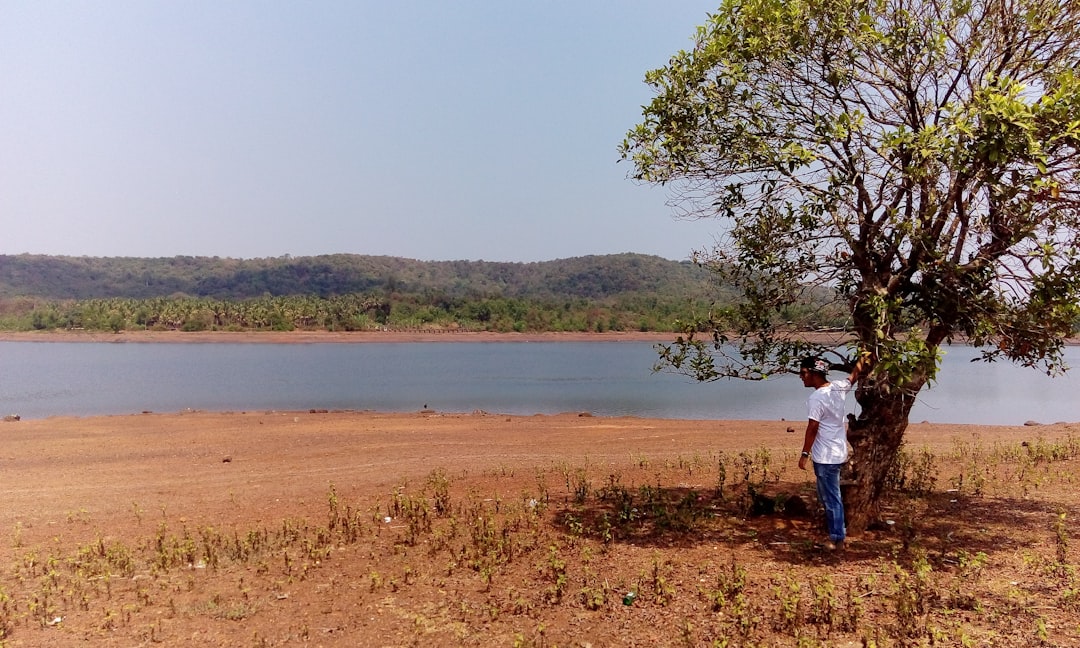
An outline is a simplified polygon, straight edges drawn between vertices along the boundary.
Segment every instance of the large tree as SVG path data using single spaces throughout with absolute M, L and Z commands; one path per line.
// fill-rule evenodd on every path
M 806 342 L 788 327 L 786 313 L 798 304 L 840 305 L 850 316 L 844 357 L 867 350 L 877 361 L 856 392 L 862 412 L 852 430 L 855 486 L 848 496 L 850 526 L 862 527 L 872 515 L 900 446 L 917 393 L 936 377 L 941 346 L 959 340 L 979 346 L 986 361 L 1003 358 L 1053 373 L 1062 370 L 1062 344 L 1077 323 L 1080 292 L 1080 0 L 728 0 L 697 30 L 694 46 L 645 76 L 657 94 L 623 144 L 623 158 L 632 161 L 634 179 L 671 186 L 675 204 L 688 215 L 721 218 L 717 244 L 696 254 L 698 261 L 741 288 L 741 301 L 687 327 L 686 334 L 661 351 L 662 363 L 703 380 L 731 377 L 758 379 L 793 369 L 799 355 L 836 350 Z

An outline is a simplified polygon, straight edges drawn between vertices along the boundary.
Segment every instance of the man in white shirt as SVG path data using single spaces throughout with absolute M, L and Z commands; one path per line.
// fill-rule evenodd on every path
M 845 514 L 840 489 L 840 474 L 842 466 L 848 459 L 848 448 L 846 430 L 846 398 L 859 378 L 866 364 L 867 355 L 860 355 L 849 377 L 832 381 L 826 379 L 830 363 L 820 358 L 812 357 L 804 358 L 800 365 L 800 376 L 805 387 L 815 389 L 807 400 L 808 421 L 798 466 L 805 471 L 808 459 L 813 463 L 819 499 L 825 510 L 829 540 L 824 545 L 828 550 L 842 549 L 846 536 Z

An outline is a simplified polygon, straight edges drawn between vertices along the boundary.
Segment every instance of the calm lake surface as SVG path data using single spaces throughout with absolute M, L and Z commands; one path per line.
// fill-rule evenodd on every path
M 631 342 L 468 343 L 251 344 L 0 342 L 0 412 L 30 418 L 195 410 L 226 411 L 332 409 L 416 411 L 426 407 L 439 411 L 526 414 L 585 411 L 604 416 L 628 415 L 657 418 L 803 420 L 807 393 L 795 375 L 762 382 L 724 381 L 702 384 L 681 376 L 650 371 L 657 356 L 652 344 Z M 959 346 L 949 348 L 938 383 L 921 394 L 910 420 L 949 423 L 1020 424 L 1032 419 L 1041 422 L 1080 421 L 1080 381 L 1074 374 L 1056 378 L 1003 363 L 970 363 L 978 351 Z M 1070 365 L 1080 372 L 1080 346 L 1066 350 Z

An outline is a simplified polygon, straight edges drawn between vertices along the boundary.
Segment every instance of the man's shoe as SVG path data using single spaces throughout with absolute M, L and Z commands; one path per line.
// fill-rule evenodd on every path
M 842 551 L 844 548 L 844 540 L 838 541 L 827 540 L 823 546 L 825 550 L 830 551 Z

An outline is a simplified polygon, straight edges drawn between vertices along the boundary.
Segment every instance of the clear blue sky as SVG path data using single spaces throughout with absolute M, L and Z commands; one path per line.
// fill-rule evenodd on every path
M 691 36 L 718 0 L 414 0 L 331 2 L 110 0 L 104 1 L 0 0 L 0 252 L 98 256 L 217 256 L 243 258 L 348 253 L 401 256 L 429 260 L 537 261 L 591 254 L 637 252 L 681 259 L 712 242 L 717 222 L 675 220 L 664 188 L 641 186 L 626 178 L 631 166 L 618 160 L 617 147 L 652 96 L 642 76 L 691 44 Z

